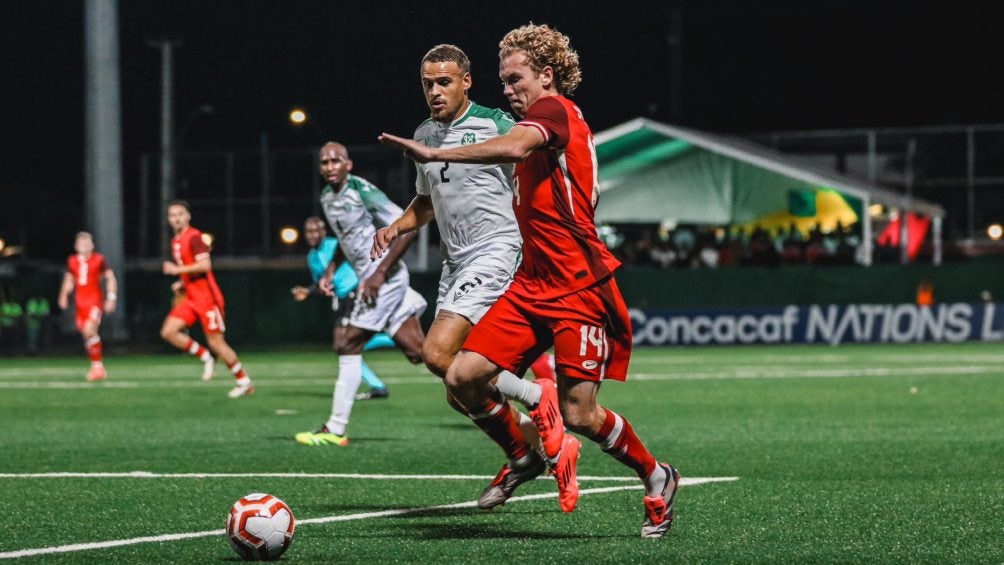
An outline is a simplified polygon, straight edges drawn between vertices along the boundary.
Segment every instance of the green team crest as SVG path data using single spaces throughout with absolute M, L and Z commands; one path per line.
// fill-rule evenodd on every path
M 476 143 L 476 138 L 474 132 L 468 132 L 463 134 L 461 141 L 461 145 L 465 145 L 472 144 Z

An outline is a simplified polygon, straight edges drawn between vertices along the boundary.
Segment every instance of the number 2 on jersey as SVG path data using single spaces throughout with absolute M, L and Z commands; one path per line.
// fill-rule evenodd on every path
M 449 162 L 445 162 L 443 166 L 440 170 L 440 176 L 441 182 L 445 183 L 449 183 L 450 179 L 446 176 L 446 172 L 449 166 Z

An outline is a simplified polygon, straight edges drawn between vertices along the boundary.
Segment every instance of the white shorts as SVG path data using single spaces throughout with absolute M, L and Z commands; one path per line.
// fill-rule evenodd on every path
M 410 278 L 407 269 L 399 268 L 382 286 L 375 302 L 371 305 L 357 299 L 354 303 L 352 310 L 346 320 L 347 324 L 358 328 L 375 332 L 385 332 L 391 336 L 397 333 L 403 323 L 412 316 L 420 316 L 427 306 L 427 302 L 420 294 L 409 287 Z
M 488 310 L 506 290 L 511 283 L 520 258 L 520 247 L 504 246 L 493 246 L 485 249 L 465 264 L 451 265 L 444 263 L 438 291 L 437 311 L 446 310 L 462 316 L 476 325 Z

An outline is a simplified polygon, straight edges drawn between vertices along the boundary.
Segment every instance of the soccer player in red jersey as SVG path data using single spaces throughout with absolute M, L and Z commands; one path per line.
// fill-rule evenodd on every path
M 213 378 L 214 354 L 225 362 L 236 379 L 235 387 L 227 394 L 233 399 L 254 393 L 252 381 L 245 372 L 235 352 L 224 339 L 224 299 L 212 272 L 209 246 L 204 240 L 200 231 L 190 225 L 191 216 L 189 205 L 184 201 L 176 200 L 169 203 L 167 209 L 168 222 L 175 233 L 171 246 L 173 261 L 165 261 L 162 266 L 164 275 L 179 276 L 179 280 L 172 284 L 172 290 L 179 299 L 164 321 L 161 330 L 161 337 L 170 344 L 199 358 L 204 364 L 203 381 Z M 212 353 L 184 332 L 196 322 L 200 322 L 209 347 Z
M 642 537 L 662 538 L 672 525 L 675 496 L 680 480 L 677 469 L 656 461 L 625 418 L 596 402 L 601 383 L 605 380 L 625 381 L 633 342 L 628 312 L 612 274 L 620 264 L 598 239 L 593 214 L 599 197 L 597 161 L 592 134 L 579 108 L 568 98 L 581 81 L 578 56 L 571 48 L 568 37 L 547 26 L 530 24 L 509 32 L 500 43 L 500 77 L 513 111 L 522 118 L 508 134 L 479 143 L 449 148 L 433 148 L 405 138 L 382 134 L 381 143 L 402 149 L 418 162 L 492 163 L 515 162 L 516 191 L 512 202 L 523 239 L 523 259 L 511 286 L 474 328 L 447 374 L 446 383 L 454 397 L 473 412 L 498 412 L 496 433 L 507 436 L 515 444 L 523 441 L 513 418 L 494 406 L 497 393 L 490 381 L 501 369 L 514 370 L 553 344 L 558 375 L 559 403 L 566 427 L 597 442 L 603 450 L 639 474 L 646 490 Z
M 88 382 L 106 379 L 106 371 L 103 365 L 102 344 L 98 331 L 103 313 L 113 313 L 117 304 L 117 281 L 114 273 L 100 253 L 96 253 L 93 239 L 90 233 L 81 231 L 76 235 L 74 248 L 76 252 L 67 259 L 67 271 L 64 276 L 58 298 L 58 306 L 64 310 L 68 307 L 69 294 L 75 290 L 76 318 L 76 326 L 82 337 L 92 366 L 86 376 Z M 103 277 L 105 286 L 104 292 L 99 283 Z

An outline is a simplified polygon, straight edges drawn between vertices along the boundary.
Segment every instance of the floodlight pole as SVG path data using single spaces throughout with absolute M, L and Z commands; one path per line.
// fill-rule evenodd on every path
M 172 49 L 180 45 L 180 40 L 148 40 L 147 45 L 160 49 L 161 59 L 161 141 L 160 210 L 158 224 L 163 226 L 160 230 L 160 257 L 166 256 L 168 245 L 168 233 L 166 225 L 161 223 L 165 221 L 167 203 L 175 198 L 175 165 L 173 119 L 173 56 Z

